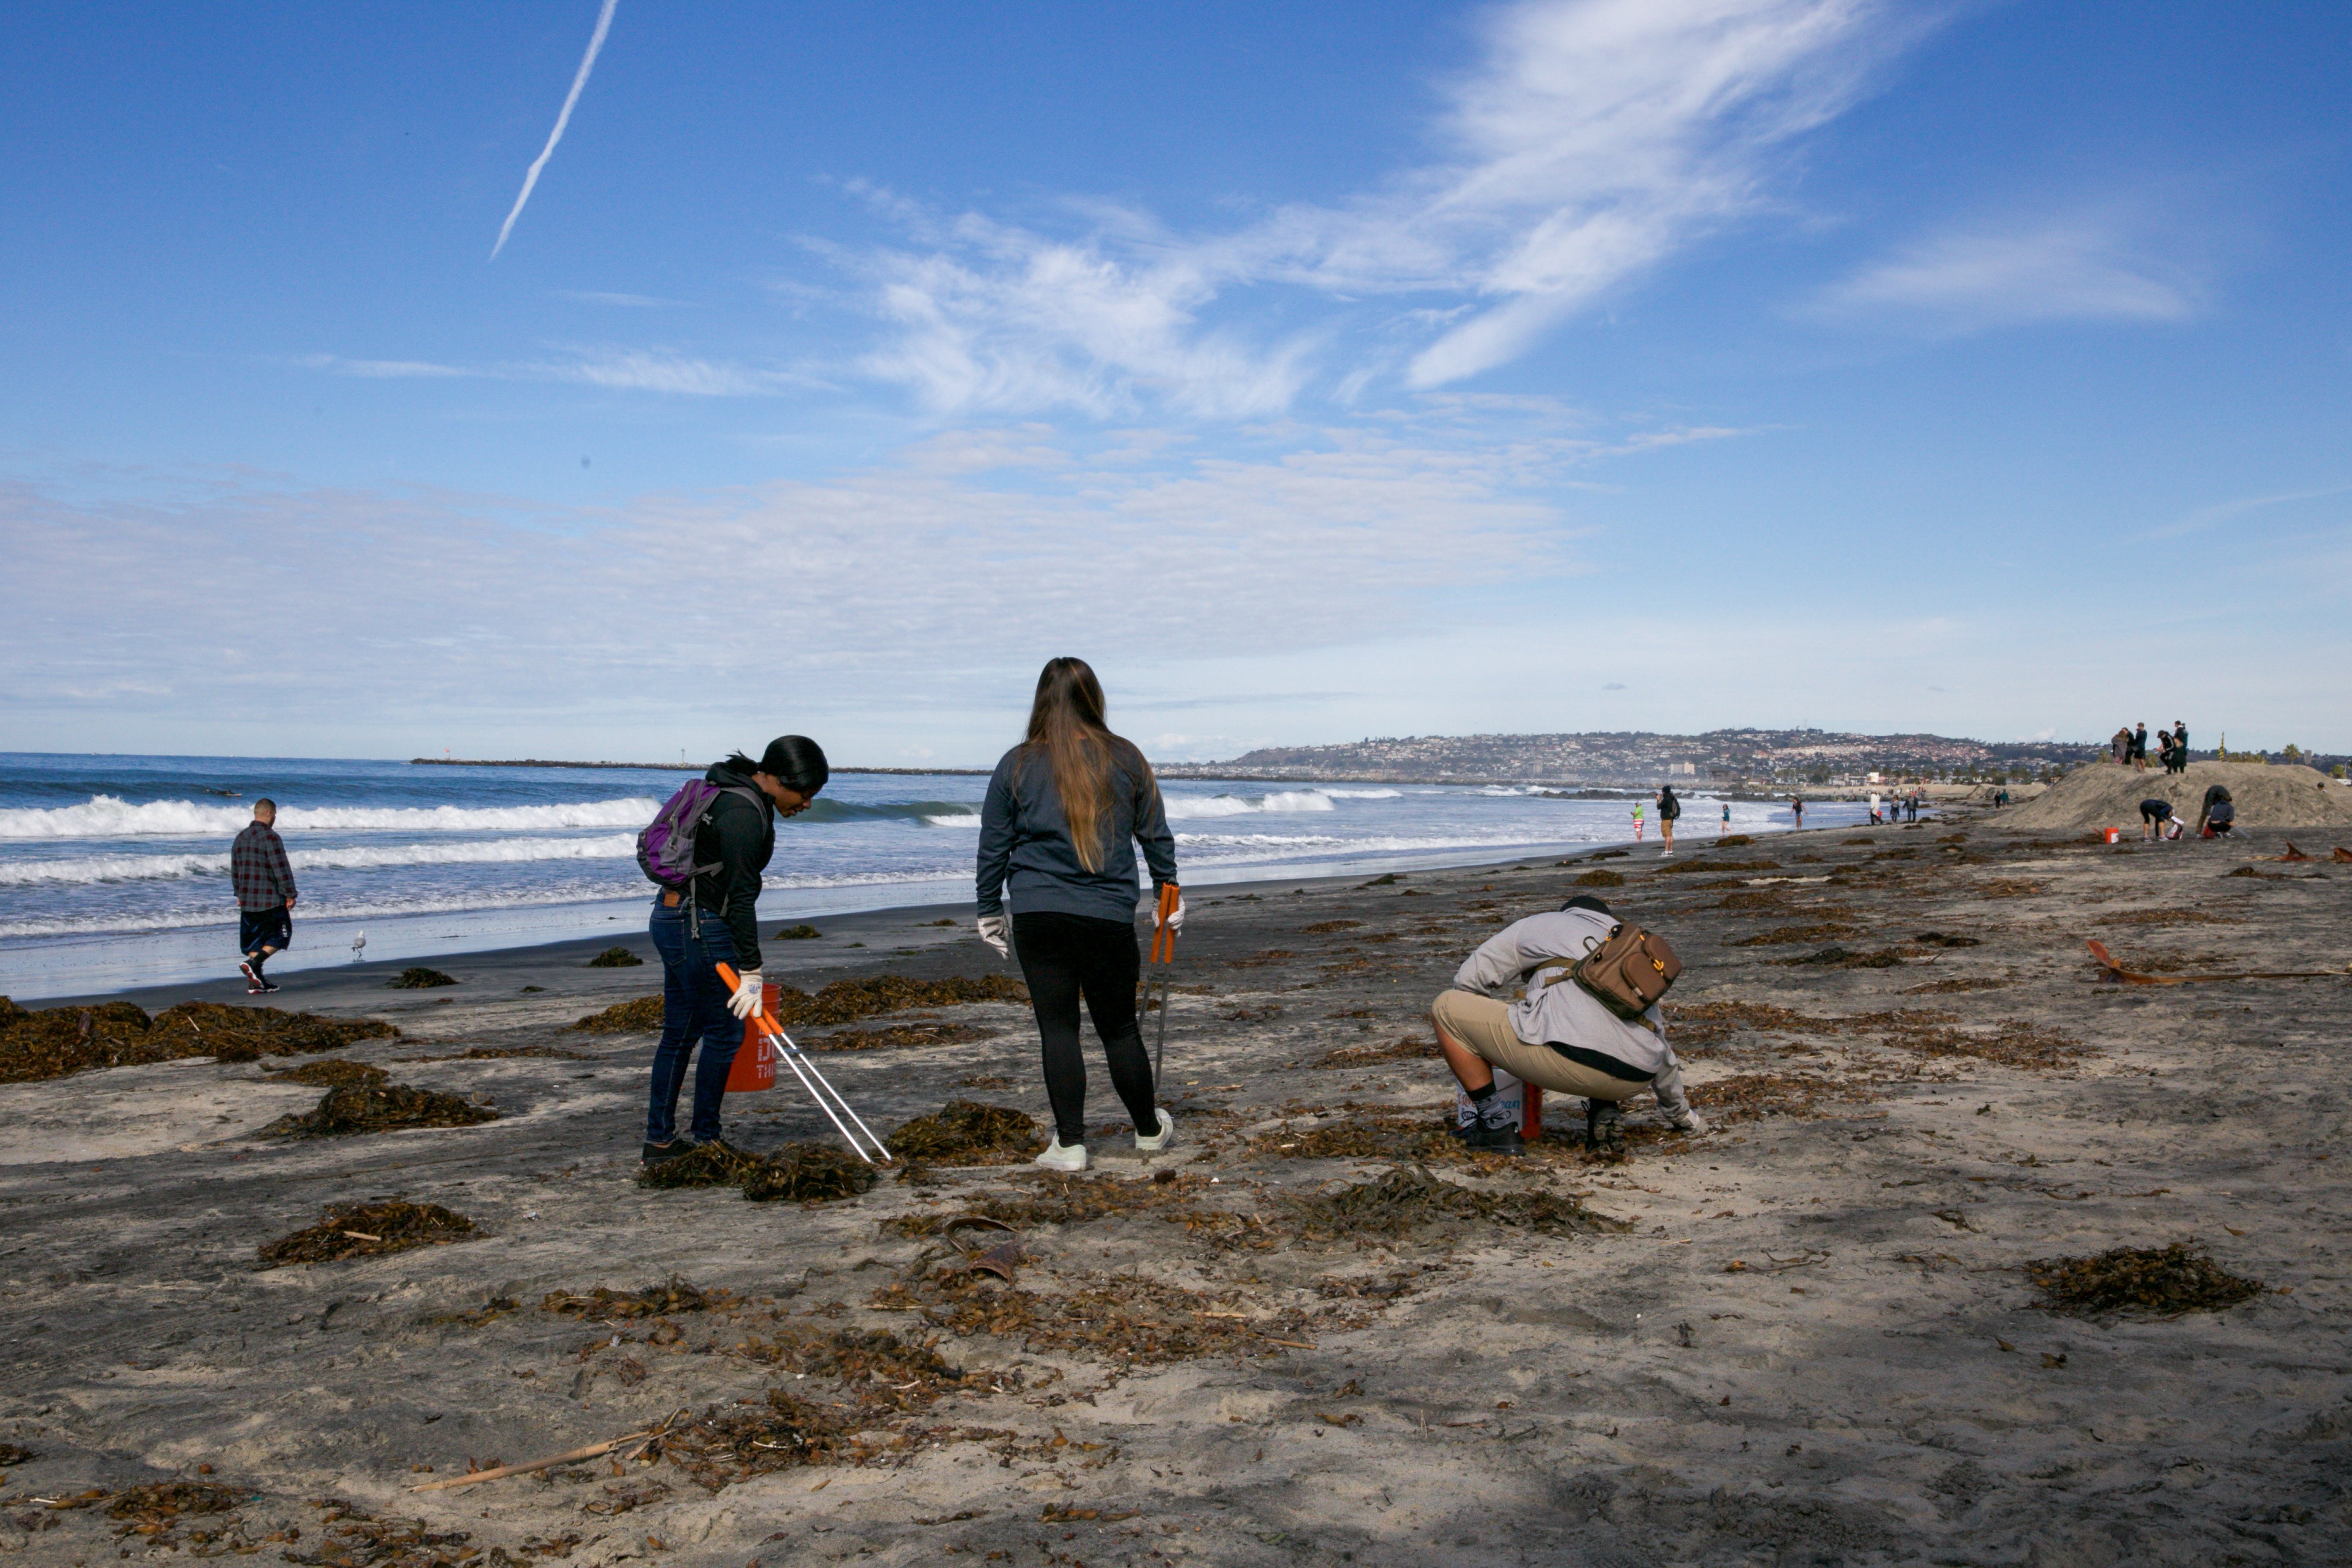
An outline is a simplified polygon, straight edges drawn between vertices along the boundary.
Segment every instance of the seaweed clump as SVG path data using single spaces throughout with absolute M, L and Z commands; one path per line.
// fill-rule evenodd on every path
M 733 1302 L 735 1293 L 723 1289 L 705 1289 L 675 1274 L 663 1283 L 635 1291 L 616 1291 L 600 1286 L 585 1293 L 550 1291 L 541 1299 L 541 1309 L 558 1313 L 602 1320 L 664 1316 L 724 1308 Z
M 2201 1252 L 2192 1253 L 2185 1244 L 2176 1243 L 2162 1248 L 2117 1247 L 2094 1256 L 2040 1259 L 2026 1264 L 2027 1278 L 2043 1292 L 2045 1309 L 2078 1314 L 2133 1310 L 2169 1317 L 2198 1310 L 2221 1310 L 2262 1294 L 2265 1288 L 2257 1280 L 2228 1273 Z
M 0 997 L 0 1082 L 38 1081 L 93 1069 L 205 1057 L 225 1061 L 251 1061 L 266 1055 L 300 1055 L 340 1049 L 361 1039 L 398 1036 L 393 1026 L 372 1019 L 344 1020 L 269 1008 L 194 1002 L 178 1005 L 152 1016 L 129 1002 L 27 1010 Z
M 480 1234 L 471 1220 L 441 1205 L 395 1201 L 332 1210 L 324 1221 L 260 1247 L 257 1253 L 264 1268 L 299 1263 L 333 1262 L 472 1239 Z
M 887 1138 L 888 1147 L 903 1159 L 963 1166 L 1015 1163 L 1045 1149 L 1045 1142 L 1027 1113 L 1013 1108 L 990 1106 L 965 1100 L 950 1100 L 939 1112 L 909 1120 Z
M 667 1427 L 646 1447 L 647 1457 L 676 1464 L 694 1481 L 713 1493 L 734 1482 L 767 1472 L 827 1462 L 841 1448 L 849 1423 L 822 1405 L 796 1398 L 780 1389 L 770 1391 L 764 1405 L 748 1402 L 710 1405 L 698 1418 Z
M 1465 1222 L 1508 1226 L 1553 1234 L 1595 1234 L 1629 1228 L 1628 1225 L 1588 1210 L 1579 1200 L 1545 1192 L 1483 1192 L 1442 1180 L 1424 1168 L 1393 1170 L 1373 1182 L 1353 1184 L 1337 1192 L 1299 1201 L 1295 1209 L 1307 1234 L 1335 1237 L 1370 1233 L 1396 1236 L 1429 1226 L 1458 1226 Z
M 588 962 L 587 967 L 615 968 L 642 966 L 644 961 L 625 946 L 616 945 L 605 950 Z
M 315 1137 L 349 1135 L 419 1128 L 451 1128 L 475 1125 L 498 1119 L 498 1111 L 455 1095 L 398 1084 L 352 1084 L 331 1089 L 310 1112 L 282 1117 L 259 1131 L 258 1137 Z
M 457 980 L 442 972 L 425 966 L 410 966 L 404 969 L 399 975 L 387 983 L 388 988 L 405 989 L 419 989 L 448 986 L 459 984 Z
M 854 1051 L 904 1048 L 961 1043 L 993 1037 L 996 1031 L 971 1024 L 942 1022 L 939 1023 L 898 1025 L 868 1029 L 848 1029 L 804 1041 L 806 1048 L 815 1051 Z
M 1612 888 L 1625 886 L 1626 879 L 1622 874 L 1607 868 L 1598 868 L 1582 873 L 1573 879 L 1574 885 L 1584 887 L 1602 887 Z
M 658 1029 L 664 1024 L 665 998 L 656 994 L 614 1004 L 597 1013 L 580 1019 L 569 1027 L 575 1031 L 610 1033 Z
M 779 928 L 774 933 L 772 940 L 790 941 L 815 940 L 821 938 L 822 932 L 812 924 L 801 923 L 791 926 Z
M 661 1189 L 740 1185 L 759 1161 L 758 1156 L 717 1141 L 699 1144 L 686 1152 L 646 1163 L 635 1177 L 640 1187 Z
M 941 1358 L 935 1350 L 937 1335 L 926 1342 L 910 1342 L 887 1331 L 845 1329 L 824 1332 L 788 1326 L 773 1340 L 751 1339 L 734 1350 L 736 1355 L 805 1374 L 836 1377 L 853 1387 L 866 1402 L 905 1410 L 932 1404 L 941 1394 L 967 1383 L 967 1373 Z
M 760 1161 L 741 1183 L 744 1198 L 752 1201 L 822 1202 L 855 1197 L 873 1187 L 877 1176 L 873 1165 L 829 1144 L 796 1142 L 788 1144 Z
M 782 1025 L 835 1025 L 916 1007 L 934 1007 L 991 1002 L 1027 1003 L 1029 994 L 1022 984 L 1000 973 L 973 978 L 961 976 L 927 982 L 892 975 L 838 981 L 824 986 L 813 995 L 790 986 L 782 987 L 778 1012 Z
M 1784 964 L 1843 968 L 1887 968 L 1900 966 L 1904 961 L 1898 950 L 1886 949 L 1873 952 L 1851 951 L 1837 945 L 1832 945 L 1802 957 L 1776 961 Z
M 384 1068 L 340 1058 L 305 1063 L 295 1068 L 276 1071 L 267 1075 L 273 1080 L 325 1088 L 379 1084 L 387 1081 L 388 1076 Z

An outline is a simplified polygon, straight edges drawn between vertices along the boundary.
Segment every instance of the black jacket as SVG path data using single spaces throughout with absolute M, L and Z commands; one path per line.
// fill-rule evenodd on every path
M 739 971 L 761 969 L 762 961 L 756 926 L 756 906 L 762 884 L 762 874 L 773 854 L 776 821 L 772 803 L 756 788 L 749 773 L 740 773 L 722 762 L 707 771 L 706 780 L 723 788 L 750 788 L 758 798 L 758 805 L 733 792 L 720 795 L 697 829 L 694 858 L 696 865 L 715 865 L 717 868 L 695 878 L 691 893 L 702 917 L 723 917 L 732 936 Z
M 1154 887 L 1177 880 L 1173 837 L 1168 827 L 1160 797 L 1139 752 L 1114 757 L 1101 863 L 1097 871 L 1087 872 L 1078 860 L 1048 759 L 1023 745 L 1007 752 L 994 770 L 984 798 L 977 857 L 976 907 L 982 916 L 1001 913 L 1008 889 L 1016 912 L 1051 911 L 1125 921 L 1132 921 L 1139 890 L 1133 844 L 1141 841 Z

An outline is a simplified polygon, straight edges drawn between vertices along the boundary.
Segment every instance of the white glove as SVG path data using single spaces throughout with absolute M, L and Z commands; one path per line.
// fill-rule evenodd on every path
M 992 948 L 1001 958 L 1009 958 L 1008 934 L 1010 930 L 1009 921 L 1003 914 L 979 916 L 977 921 L 977 930 L 980 939 Z
M 1185 916 L 1185 905 L 1180 890 L 1179 900 L 1173 910 L 1170 912 L 1164 923 L 1167 929 L 1171 932 L 1181 934 Z
M 728 1001 L 729 1011 L 739 1020 L 747 1019 L 761 1009 L 762 994 L 762 975 L 758 970 L 740 973 L 738 988 Z

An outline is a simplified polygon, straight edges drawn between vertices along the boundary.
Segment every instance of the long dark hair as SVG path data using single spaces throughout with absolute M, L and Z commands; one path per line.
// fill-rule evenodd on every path
M 777 779 L 782 785 L 805 797 L 813 797 L 824 788 L 829 778 L 829 763 L 823 750 L 815 741 L 802 735 L 783 735 L 772 740 L 756 763 L 740 752 L 727 759 L 728 764 L 743 773 L 764 773 Z
M 1129 768 L 1141 782 L 1157 789 L 1150 769 L 1137 747 L 1107 728 L 1103 692 L 1093 669 L 1082 659 L 1066 656 L 1049 660 L 1039 676 L 1026 733 L 1025 750 L 1049 759 L 1075 852 L 1087 872 L 1098 870 L 1104 854 L 1113 764 Z

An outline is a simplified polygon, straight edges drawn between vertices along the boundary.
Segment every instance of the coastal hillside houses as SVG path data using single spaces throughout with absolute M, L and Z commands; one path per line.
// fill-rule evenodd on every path
M 1328 745 L 1261 748 L 1217 763 L 1160 765 L 1167 777 L 1237 777 L 1294 781 L 1502 784 L 1620 787 L 1684 782 L 1700 785 L 1860 784 L 1875 773 L 1883 779 L 2038 778 L 2103 756 L 2104 747 L 2043 742 L 2000 743 L 1927 734 L 1868 735 L 1806 730 L 1741 729 L 1681 736 L 1641 731 L 1371 738 Z

